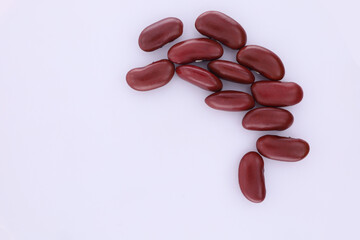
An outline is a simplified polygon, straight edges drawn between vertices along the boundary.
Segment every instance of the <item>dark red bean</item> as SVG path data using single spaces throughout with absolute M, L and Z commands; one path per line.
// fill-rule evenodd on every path
M 272 135 L 267 135 L 260 137 L 257 141 L 256 146 L 259 152 L 264 156 L 271 159 L 276 160 L 292 162 L 301 160 L 306 157 L 309 152 L 310 148 L 308 143 L 301 139 L 297 139 Z
M 279 106 L 277 107 L 294 105 L 298 103 L 302 100 L 303 96 L 303 92 L 301 87 L 297 84 L 293 82 L 283 82 L 263 81 L 259 81 L 254 83 L 251 87 L 252 94 L 257 102 L 262 105 L 267 106 Z
M 255 104 L 254 100 L 252 96 L 244 92 L 228 90 L 227 91 L 223 91 L 212 94 L 208 96 L 205 100 L 206 104 L 212 108 L 219 110 L 230 111 L 242 111 L 247 110 L 253 108 Z
M 163 86 L 169 82 L 173 76 L 175 71 L 174 64 L 168 60 L 159 60 L 161 61 L 154 62 L 144 67 L 136 68 L 129 71 L 126 76 L 126 80 L 129 86 L 134 89 L 140 91 L 145 91 L 154 89 Z
M 208 71 L 202 68 L 196 66 L 190 65 L 184 65 L 176 68 L 176 72 L 180 78 L 189 82 L 203 89 L 211 91 L 220 91 L 222 88 L 222 82 L 215 75 Z
M 168 52 L 168 56 L 169 60 L 175 63 L 179 64 L 183 64 L 190 63 L 196 61 L 209 60 L 213 60 L 221 57 L 223 53 L 223 49 L 221 45 L 217 42 L 206 38 L 200 38 L 196 39 L 192 39 L 180 42 L 171 47 Z
M 250 84 L 254 82 L 255 78 L 251 71 L 246 68 L 247 67 L 242 66 L 237 63 L 223 60 L 215 60 L 210 62 L 207 66 L 209 70 L 219 77 L 233 82 L 246 84 Z
M 248 45 L 238 51 L 236 58 L 239 63 L 254 70 L 258 72 L 262 75 L 271 80 L 279 80 L 283 78 L 285 73 L 284 65 L 280 59 L 276 54 L 269 50 L 260 46 L 252 45 Z
M 202 34 L 211 38 L 213 38 L 219 41 L 225 45 L 233 49 L 239 49 L 246 44 L 247 37 L 245 31 L 240 24 L 230 17 L 220 12 L 216 11 L 207 11 L 199 16 L 196 20 L 195 25 L 196 29 Z
M 138 41 L 140 48 L 145 51 L 153 51 L 176 39 L 183 34 L 183 23 L 178 18 L 170 17 L 161 20 L 150 25 L 143 30 L 140 35 Z
M 264 163 L 262 157 L 258 153 L 254 152 L 250 152 L 245 154 L 241 160 L 239 166 L 238 172 L 238 176 L 240 188 L 245 197 L 249 200 L 256 203 L 262 202 L 265 198 L 266 194 L 265 182 L 264 177 Z
M 269 107 L 260 107 L 262 108 L 257 108 L 250 111 L 244 116 L 242 123 L 243 127 L 249 130 L 266 131 L 272 130 L 276 130 L 280 131 L 288 128 L 293 124 L 294 118 L 292 114 L 288 111 L 284 109 Z

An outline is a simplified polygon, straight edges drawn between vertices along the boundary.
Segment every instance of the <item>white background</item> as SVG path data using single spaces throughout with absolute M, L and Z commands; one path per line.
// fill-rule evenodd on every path
M 181 1 L 61 0 L 0 0 L 0 240 L 116 240 L 163 240 L 205 239 L 209 240 L 262 239 L 360 239 L 359 227 L 360 205 L 360 140 L 360 67 L 359 0 L 313 1 L 231 1 L 185 0 Z M 199 36 L 194 27 L 195 18 L 206 10 L 219 10 L 239 21 L 248 33 L 248 44 L 262 45 L 276 52 L 282 59 L 286 68 L 285 81 L 295 81 L 303 87 L 304 99 L 300 104 L 288 108 L 296 116 L 292 128 L 277 134 L 306 139 L 312 148 L 307 158 L 297 163 L 287 163 L 264 159 L 267 194 L 265 201 L 260 204 L 251 203 L 243 197 L 238 186 L 237 170 L 240 159 L 246 152 L 254 150 L 256 139 L 264 133 L 247 131 L 240 126 L 244 113 L 221 112 L 207 107 L 203 100 L 209 93 L 176 77 L 166 86 L 150 92 L 136 92 L 126 85 L 125 75 L 131 68 L 143 66 L 165 57 L 170 43 L 160 50 L 150 53 L 141 52 L 137 44 L 138 35 L 145 26 L 170 15 L 184 21 L 184 34 L 175 42 Z M 250 90 L 248 86 L 224 82 L 224 89 Z M 236 52 L 225 48 L 224 59 L 234 60 Z

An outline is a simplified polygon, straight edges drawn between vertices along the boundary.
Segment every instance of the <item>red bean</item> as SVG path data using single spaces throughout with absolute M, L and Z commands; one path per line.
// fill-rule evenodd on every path
M 269 50 L 260 46 L 252 45 L 248 45 L 238 51 L 236 58 L 239 63 L 254 70 L 258 72 L 262 75 L 271 80 L 279 80 L 283 78 L 285 73 L 284 65 L 280 59 L 276 54 Z
M 297 84 L 293 82 L 283 82 L 263 81 L 259 81 L 254 83 L 251 87 L 252 94 L 257 102 L 262 105 L 267 106 L 279 106 L 277 107 L 294 105 L 298 103 L 302 100 L 303 96 L 303 92 L 301 87 Z
M 276 160 L 292 162 L 301 160 L 306 157 L 309 152 L 310 148 L 308 143 L 301 139 L 297 139 L 286 137 L 277 136 L 271 135 L 266 135 L 261 137 L 257 141 L 256 146 L 261 155 L 271 159 Z
M 242 123 L 243 127 L 249 130 L 266 131 L 272 130 L 276 130 L 280 131 L 288 128 L 293 124 L 294 118 L 292 114 L 288 111 L 284 109 L 268 107 L 260 107 L 262 108 L 257 108 L 250 111 L 244 116 Z
M 175 63 L 180 64 L 184 64 L 196 61 L 207 60 L 211 60 L 216 59 L 221 57 L 223 53 L 223 49 L 221 45 L 217 42 L 206 38 L 200 38 L 196 39 L 192 39 L 180 42 L 171 47 L 168 52 L 168 56 L 169 60 Z
M 206 104 L 212 108 L 219 110 L 230 111 L 242 111 L 247 110 L 253 108 L 255 104 L 254 100 L 252 96 L 244 92 L 228 90 L 227 91 L 223 91 L 212 94 L 208 96 L 205 100 Z
M 222 82 L 215 75 L 208 71 L 202 68 L 196 66 L 190 65 L 184 65 L 176 68 L 176 72 L 180 78 L 181 78 L 203 89 L 211 91 L 218 91 L 222 89 Z
M 138 68 L 133 69 L 128 72 L 126 76 L 126 80 L 129 86 L 134 89 L 140 91 L 145 91 L 154 89 L 163 86 L 169 82 L 173 76 L 175 71 L 174 64 L 168 60 L 159 60 L 161 61 L 154 62 L 144 67 Z
M 241 160 L 239 166 L 238 172 L 238 176 L 240 188 L 245 197 L 249 200 L 256 203 L 262 202 L 265 198 L 266 194 L 265 182 L 264 177 L 264 163 L 262 157 L 258 153 L 254 152 L 250 152 L 245 154 Z
M 216 11 L 207 11 L 199 16 L 196 20 L 195 25 L 196 29 L 202 34 L 211 38 L 213 38 L 221 42 L 225 45 L 233 49 L 239 49 L 246 44 L 247 37 L 245 31 L 240 24 L 230 17 L 220 12 Z
M 224 79 L 227 80 L 238 83 L 249 84 L 253 83 L 255 79 L 253 73 L 245 67 L 233 62 L 222 60 L 215 60 L 210 62 L 207 66 L 209 70 L 219 77 Z
M 139 45 L 141 49 L 148 52 L 153 51 L 176 39 L 183 34 L 183 23 L 178 18 L 170 17 L 161 20 L 150 25 L 143 30 L 140 35 L 138 41 Z

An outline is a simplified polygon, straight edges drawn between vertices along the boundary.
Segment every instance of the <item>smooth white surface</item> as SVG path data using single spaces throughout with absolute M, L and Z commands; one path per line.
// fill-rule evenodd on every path
M 78 240 L 119 239 L 123 240 L 244 239 L 249 240 L 278 239 L 359 239 L 360 194 L 359 151 L 360 94 L 359 1 L 225 1 L 184 1 L 52 0 L 0 0 L 0 240 Z M 137 45 L 137 38 L 142 29 L 153 22 L 168 16 L 178 17 L 184 21 L 184 34 L 178 41 L 199 36 L 194 27 L 195 17 L 207 10 L 219 10 L 231 16 L 242 24 L 248 35 L 248 44 L 259 44 L 276 52 L 282 59 L 286 68 L 285 81 L 295 81 L 302 86 L 305 94 L 302 103 L 289 108 L 296 118 L 293 126 L 280 135 L 303 138 L 311 144 L 311 152 L 305 160 L 295 163 L 286 163 L 264 159 L 267 190 L 266 200 L 260 204 L 253 204 L 243 197 L 237 183 L 238 162 L 247 151 L 255 150 L 256 139 L 264 133 L 245 131 L 241 125 L 242 113 L 230 113 L 213 110 L 206 106 L 204 99 L 209 93 L 175 77 L 168 85 L 150 92 L 137 92 L 126 86 L 125 77 L 128 70 L 165 57 L 170 44 L 153 53 L 142 52 Z M 225 89 L 236 89 L 248 91 L 248 87 L 225 82 Z M 225 59 L 234 60 L 236 52 L 226 49 Z

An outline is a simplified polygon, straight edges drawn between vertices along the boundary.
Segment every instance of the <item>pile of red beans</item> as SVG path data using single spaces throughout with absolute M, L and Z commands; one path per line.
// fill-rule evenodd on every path
M 225 14 L 215 11 L 209 11 L 202 14 L 196 19 L 195 26 L 200 33 L 208 37 L 185 40 L 174 45 L 168 50 L 168 58 L 150 64 L 144 67 L 132 69 L 127 73 L 126 80 L 130 87 L 139 91 L 145 91 L 158 88 L 168 83 L 176 72 L 179 77 L 203 89 L 214 92 L 205 99 L 206 104 L 212 108 L 227 111 L 244 111 L 249 110 L 243 118 L 242 124 L 245 129 L 259 131 L 285 130 L 292 125 L 294 118 L 290 112 L 284 109 L 278 108 L 297 104 L 302 100 L 303 96 L 302 88 L 294 82 L 283 82 L 279 81 L 284 77 L 285 71 L 283 63 L 275 53 L 263 47 L 255 45 L 245 45 L 247 40 L 246 33 L 240 24 Z M 259 138 L 255 144 L 259 153 L 253 151 L 244 155 L 239 164 L 238 175 L 240 188 L 246 198 L 253 202 L 262 202 L 266 194 L 264 178 L 264 164 L 262 156 L 270 159 L 291 162 L 298 161 L 306 157 L 309 151 L 309 144 L 301 139 L 271 135 L 266 135 Z M 165 18 L 145 28 L 139 36 L 139 45 L 141 49 L 148 52 L 153 51 L 178 38 L 183 33 L 183 24 L 178 18 Z M 239 91 L 221 91 L 223 83 L 219 78 L 241 84 L 251 84 L 252 95 Z M 236 57 L 237 62 L 218 60 L 223 54 L 223 49 L 220 43 L 232 49 L 238 49 Z M 209 61 L 207 66 L 208 70 L 188 64 L 200 61 Z M 263 81 L 256 81 L 250 69 L 268 79 Z M 264 107 L 255 108 L 255 101 Z M 174 64 L 178 64 L 175 71 Z

